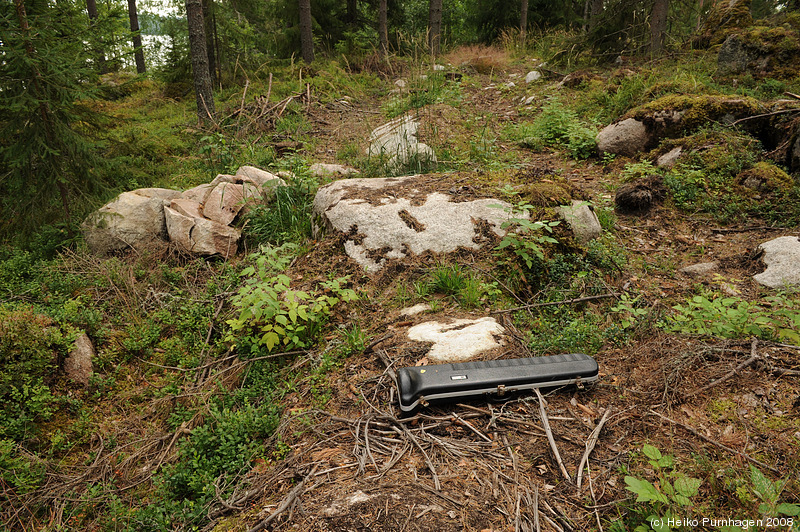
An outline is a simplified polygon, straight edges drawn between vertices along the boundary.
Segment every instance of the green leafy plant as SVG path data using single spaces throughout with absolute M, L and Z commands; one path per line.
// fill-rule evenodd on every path
M 738 297 L 715 297 L 711 299 L 703 295 L 695 295 L 684 305 L 676 305 L 672 308 L 677 312 L 663 324 L 668 330 L 691 334 L 710 335 L 728 338 L 739 338 L 753 336 L 764 339 L 776 338 L 800 346 L 800 312 L 795 301 L 783 295 L 778 295 L 765 298 L 765 303 L 748 302 Z
M 255 265 L 244 269 L 241 274 L 246 283 L 230 300 L 239 313 L 238 317 L 228 320 L 230 330 L 226 337 L 226 341 L 239 344 L 243 333 L 250 342 L 251 350 L 256 351 L 263 345 L 270 352 L 275 348 L 294 349 L 308 347 L 336 305 L 341 302 L 353 301 L 358 297 L 353 290 L 344 288 L 347 278 L 343 277 L 320 283 L 322 290 L 312 293 L 290 289 L 290 277 L 275 271 L 281 271 L 288 266 L 287 251 L 295 249 L 295 245 L 285 244 L 279 248 L 263 246 L 260 252 L 252 255 Z
M 647 315 L 648 310 L 636 306 L 639 301 L 639 297 L 631 298 L 627 293 L 623 293 L 620 297 L 616 305 L 612 306 L 610 310 L 620 315 L 620 322 L 623 329 L 633 328 L 638 319 Z
M 492 205 L 492 207 L 503 209 L 510 214 L 510 218 L 501 224 L 501 228 L 508 231 L 495 249 L 499 250 L 510 248 L 517 257 L 521 259 L 529 269 L 533 267 L 535 261 L 543 261 L 545 257 L 542 246 L 546 244 L 554 244 L 558 242 L 555 238 L 542 233 L 552 233 L 552 228 L 558 225 L 561 221 L 531 221 L 530 214 L 534 207 L 530 204 L 523 202 L 511 207 L 499 205 Z
M 557 100 L 553 100 L 544 107 L 541 113 L 529 126 L 518 129 L 516 135 L 524 137 L 521 142 L 524 147 L 539 150 L 546 146 L 564 148 L 573 159 L 586 159 L 596 154 L 595 130 L 581 122 L 577 114 Z
M 779 515 L 792 516 L 800 516 L 800 505 L 779 502 L 780 496 L 787 482 L 786 480 L 778 480 L 773 482 L 755 467 L 751 464 L 750 469 L 750 477 L 752 484 L 752 492 L 761 502 L 758 507 L 758 512 L 763 516 L 775 517 Z
M 678 520 L 685 515 L 685 509 L 693 505 L 692 498 L 698 495 L 702 481 L 674 471 L 675 461 L 674 456 L 662 454 L 660 450 L 650 444 L 645 444 L 642 449 L 648 463 L 653 469 L 657 477 L 657 482 L 653 483 L 645 479 L 629 475 L 625 476 L 626 489 L 632 492 L 637 496 L 635 503 L 646 503 L 638 514 L 644 516 L 645 523 L 640 523 L 634 528 L 634 532 L 664 532 L 676 527 L 671 520 Z

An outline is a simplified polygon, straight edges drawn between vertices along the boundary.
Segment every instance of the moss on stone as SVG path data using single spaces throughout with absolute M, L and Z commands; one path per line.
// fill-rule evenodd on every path
M 719 62 L 719 74 L 726 75 L 730 74 L 735 75 L 744 72 L 750 73 L 757 78 L 766 78 L 790 79 L 800 75 L 800 31 L 790 24 L 786 22 L 778 25 L 762 25 L 756 26 L 732 36 L 725 43 L 720 51 Z
M 738 0 L 731 5 L 728 1 L 718 3 L 711 9 L 705 22 L 693 41 L 694 47 L 705 48 L 721 45 L 728 36 L 752 25 L 753 21 L 750 10 L 751 0 Z
M 775 165 L 768 162 L 758 162 L 752 167 L 740 173 L 737 177 L 736 183 L 760 191 L 787 191 L 792 189 L 795 185 L 795 180 L 783 170 Z
M 692 130 L 712 122 L 723 121 L 727 118 L 734 119 L 761 113 L 759 101 L 749 97 L 732 98 L 728 96 L 716 95 L 688 95 L 672 94 L 650 102 L 628 113 L 627 118 L 635 118 L 644 122 L 656 122 L 659 118 L 655 115 L 660 114 L 664 122 L 663 127 L 668 129 L 672 126 L 679 125 L 681 130 Z

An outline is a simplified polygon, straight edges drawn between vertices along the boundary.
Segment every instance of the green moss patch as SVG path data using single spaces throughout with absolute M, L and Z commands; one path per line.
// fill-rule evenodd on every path
M 732 98 L 727 96 L 717 95 L 683 95 L 673 94 L 650 102 L 628 113 L 627 118 L 635 118 L 644 122 L 655 122 L 659 119 L 654 116 L 658 113 L 668 113 L 672 115 L 675 124 L 682 130 L 692 130 L 716 121 L 723 121 L 727 118 L 734 119 L 757 114 L 761 111 L 761 105 L 757 100 L 749 97 Z M 670 124 L 665 122 L 664 127 L 669 128 Z
M 785 191 L 791 190 L 795 185 L 794 179 L 787 174 L 784 170 L 768 162 L 759 162 L 752 167 L 740 173 L 736 179 L 737 183 L 749 188 L 761 191 L 774 191 L 778 190 Z

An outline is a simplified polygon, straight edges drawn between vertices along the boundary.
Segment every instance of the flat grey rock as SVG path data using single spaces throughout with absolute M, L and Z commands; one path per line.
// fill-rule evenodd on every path
M 783 236 L 761 244 L 757 249 L 763 253 L 762 260 L 767 267 L 765 271 L 753 277 L 758 283 L 771 288 L 780 289 L 790 286 L 800 285 L 800 238 L 792 236 Z
M 443 323 L 434 321 L 422 323 L 412 327 L 407 332 L 409 339 L 421 342 L 429 342 L 433 344 L 426 356 L 431 362 L 441 363 L 464 362 L 476 359 L 480 355 L 502 345 L 499 340 L 506 330 L 491 316 L 478 319 L 456 319 L 449 323 Z
M 715 261 L 711 262 L 700 263 L 692 265 L 687 266 L 678 270 L 683 274 L 694 277 L 701 277 L 715 271 L 719 268 L 719 263 Z
M 346 253 L 370 273 L 379 271 L 388 259 L 400 259 L 430 251 L 436 253 L 450 253 L 461 247 L 478 250 L 483 244 L 479 223 L 485 222 L 498 237 L 506 233 L 500 226 L 510 215 L 502 208 L 495 208 L 490 205 L 500 205 L 510 208 L 508 204 L 495 199 L 482 199 L 454 203 L 449 195 L 438 192 L 411 197 L 416 190 L 413 185 L 420 175 L 394 178 L 357 178 L 337 181 L 320 188 L 315 197 L 313 208 L 314 235 L 317 239 L 326 231 L 336 231 L 348 235 L 344 245 Z

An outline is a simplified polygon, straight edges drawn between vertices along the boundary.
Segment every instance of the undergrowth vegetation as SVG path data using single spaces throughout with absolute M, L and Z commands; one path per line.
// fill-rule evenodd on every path
M 508 68 L 524 76 L 532 52 L 562 68 L 576 67 L 568 45 L 575 35 L 545 35 L 525 49 L 510 32 L 503 48 L 470 47 L 452 52 L 446 73 L 428 57 L 377 59 L 369 54 L 315 62 L 310 68 L 287 61 L 268 62 L 219 93 L 217 123 L 206 129 L 194 127 L 191 105 L 170 83 L 133 79 L 112 99 L 92 103 L 111 120 L 96 147 L 109 164 L 96 171 L 120 176 L 114 188 L 75 201 L 72 219 L 18 235 L 4 222 L 0 267 L 0 510 L 9 531 L 21 522 L 37 530 L 201 530 L 256 477 L 298 450 L 294 438 L 315 431 L 309 413 L 346 394 L 348 404 L 372 409 L 374 398 L 339 377 L 367 371 L 359 356 L 405 325 L 394 315 L 407 306 L 427 302 L 427 314 L 501 314 L 515 338 L 512 348 L 533 356 L 573 352 L 601 356 L 638 349 L 647 340 L 724 347 L 696 363 L 700 368 L 719 362 L 737 341 L 800 346 L 800 294 L 790 290 L 769 292 L 733 277 L 686 281 L 676 272 L 684 261 L 700 262 L 714 244 L 683 236 L 683 248 L 670 231 L 719 223 L 795 228 L 800 220 L 800 191 L 796 178 L 771 159 L 762 141 L 744 129 L 718 124 L 684 132 L 636 158 L 597 155 L 595 140 L 598 128 L 659 97 L 708 93 L 769 98 L 800 89 L 796 80 L 759 82 L 746 76 L 735 84 L 713 76 L 713 61 L 704 53 L 586 77 L 578 85 L 561 87 L 546 81 L 516 86 L 498 81 Z M 315 192 L 331 178 L 311 174 L 312 161 L 334 159 L 360 169 L 362 177 L 386 176 L 385 158 L 366 155 L 369 128 L 407 113 L 428 122 L 419 137 L 436 149 L 440 161 L 414 160 L 398 174 L 438 169 L 437 182 L 452 179 L 451 193 L 459 198 L 502 197 L 510 202 L 501 237 L 486 230 L 486 249 L 419 257 L 385 277 L 372 277 L 332 255 L 330 240 L 312 238 L 312 208 Z M 154 186 L 186 189 L 247 164 L 282 173 L 284 181 L 267 204 L 255 206 L 240 220 L 245 242 L 239 258 L 194 258 L 165 243 L 103 259 L 88 254 L 77 230 L 81 217 L 122 190 Z M 637 498 L 591 506 L 609 530 L 667 530 L 659 519 L 687 517 L 719 509 L 747 516 L 797 516 L 797 457 L 786 457 L 784 478 L 757 468 L 736 472 L 728 459 L 666 452 L 667 440 L 644 444 L 640 431 L 614 442 L 619 486 L 608 480 L 608 491 Z M 614 213 L 612 193 L 621 185 L 653 180 L 662 183 L 667 195 L 662 218 L 636 219 Z M 605 232 L 588 243 L 579 243 L 552 207 L 573 202 L 592 208 Z M 68 379 L 63 366 L 83 333 L 94 344 L 93 372 L 85 386 Z M 746 429 L 767 427 L 756 439 L 800 430 L 788 414 L 778 420 L 747 420 Z M 614 375 L 601 391 L 631 402 L 630 375 Z M 692 415 L 713 419 L 716 409 L 737 412 L 722 399 L 692 406 Z M 656 165 L 657 158 L 680 146 L 684 155 L 670 168 Z M 575 191 L 583 172 L 590 177 L 580 184 L 593 190 L 591 204 Z M 351 34 L 341 50 L 356 46 L 363 35 Z M 665 364 L 652 371 L 673 379 Z M 60 525 L 50 510 L 57 500 Z M 336 124 L 348 112 L 357 118 Z

